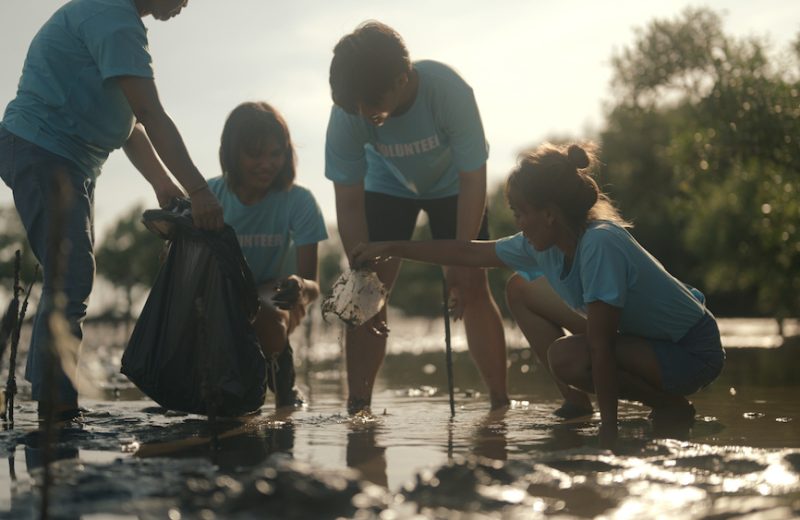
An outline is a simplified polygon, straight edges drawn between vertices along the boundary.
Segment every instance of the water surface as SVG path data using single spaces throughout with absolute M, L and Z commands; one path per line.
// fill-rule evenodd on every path
M 57 443 L 52 502 L 57 518 L 91 518 L 95 515 L 155 518 L 333 518 L 337 517 L 398 518 L 428 517 L 527 518 L 540 516 L 720 518 L 743 517 L 789 518 L 800 514 L 800 409 L 798 405 L 800 346 L 763 347 L 775 338 L 767 324 L 724 322 L 727 345 L 748 336 L 762 338 L 755 347 L 729 348 L 725 371 L 714 384 L 692 397 L 699 416 L 690 431 L 654 432 L 645 407 L 622 403 L 619 447 L 614 452 L 599 450 L 596 441 L 599 416 L 561 422 L 550 414 L 560 404 L 555 386 L 523 345 L 518 331 L 509 328 L 509 384 L 514 402 L 508 410 L 490 413 L 481 381 L 464 348 L 463 334 L 455 328 L 456 416 L 451 418 L 447 396 L 441 323 L 422 320 L 395 321 L 390 350 L 376 388 L 372 416 L 347 417 L 338 328 L 319 328 L 311 335 L 310 348 L 301 334 L 296 340 L 299 380 L 308 398 L 307 408 L 276 413 L 269 399 L 259 414 L 240 421 L 226 420 L 212 425 L 203 417 L 163 412 L 116 373 L 125 332 L 88 329 L 83 369 L 104 384 L 107 398 L 82 400 L 90 410 L 83 425 L 64 430 Z M 35 408 L 22 394 L 14 429 L 0 433 L 0 448 L 8 462 L 0 465 L 0 517 L 36 517 L 40 501 L 42 442 L 35 423 Z

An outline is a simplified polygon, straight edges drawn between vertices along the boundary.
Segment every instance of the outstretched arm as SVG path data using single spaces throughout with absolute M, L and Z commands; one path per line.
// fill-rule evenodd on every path
M 205 179 L 193 163 L 177 128 L 160 103 L 155 83 L 152 79 L 130 76 L 121 76 L 116 79 L 128 101 L 134 114 L 146 131 L 147 135 L 159 157 L 188 193 L 192 201 L 192 214 L 197 226 L 204 229 L 216 229 L 222 227 L 223 223 L 222 207 L 209 189 Z
M 448 265 L 474 267 L 504 267 L 505 265 L 497 256 L 495 252 L 495 241 L 437 240 L 426 241 L 393 241 L 366 243 L 359 244 L 349 253 L 351 266 L 359 266 L 395 257 L 442 265 Z

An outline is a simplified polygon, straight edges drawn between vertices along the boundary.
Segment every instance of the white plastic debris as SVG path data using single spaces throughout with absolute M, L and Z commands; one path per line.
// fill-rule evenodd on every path
M 326 320 L 329 314 L 335 314 L 340 320 L 352 326 L 361 325 L 376 315 L 383 306 L 386 300 L 387 292 L 384 286 L 373 271 L 365 270 L 347 270 L 335 282 L 332 289 L 332 294 L 323 301 L 321 305 L 323 316 Z

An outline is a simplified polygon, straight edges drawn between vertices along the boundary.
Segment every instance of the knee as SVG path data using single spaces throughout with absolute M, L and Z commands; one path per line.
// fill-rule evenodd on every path
M 582 374 L 586 369 L 586 363 L 585 356 L 580 355 L 577 343 L 575 336 L 566 336 L 558 339 L 551 344 L 547 351 L 547 355 L 548 363 L 553 374 L 559 379 L 568 383 L 579 379 L 579 374 Z
M 488 279 L 484 270 L 480 269 L 474 269 L 462 282 L 458 287 L 459 294 L 465 304 L 476 302 L 488 301 L 491 296 L 488 284 Z

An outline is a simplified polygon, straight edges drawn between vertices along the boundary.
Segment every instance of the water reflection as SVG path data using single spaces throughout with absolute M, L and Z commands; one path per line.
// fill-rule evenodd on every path
M 277 413 L 265 406 L 263 414 L 236 421 L 219 421 L 213 429 L 203 417 L 169 414 L 150 408 L 150 401 L 86 402 L 93 410 L 82 429 L 65 430 L 57 443 L 60 460 L 58 497 L 66 515 L 112 512 L 162 518 L 168 516 L 203 517 L 203 509 L 213 509 L 218 516 L 256 517 L 265 510 L 289 512 L 291 507 L 315 517 L 307 507 L 321 496 L 342 516 L 373 517 L 390 508 L 394 517 L 475 515 L 493 518 L 553 515 L 628 517 L 724 518 L 751 514 L 782 518 L 800 515 L 800 408 L 798 404 L 800 348 L 787 345 L 778 349 L 729 349 L 727 365 L 719 381 L 692 397 L 699 415 L 690 430 L 661 432 L 648 417 L 648 408 L 624 402 L 620 407 L 620 443 L 614 453 L 597 448 L 598 416 L 560 422 L 551 415 L 560 402 L 558 391 L 526 349 L 510 349 L 509 382 L 514 402 L 510 408 L 490 413 L 480 377 L 466 351 L 455 352 L 456 417 L 449 416 L 443 351 L 392 354 L 391 348 L 380 374 L 373 402 L 377 416 L 354 418 L 345 414 L 339 358 L 306 356 L 313 361 L 300 368 L 310 396 L 308 409 Z M 9 458 L 8 469 L 0 467 L 0 486 L 12 490 L 0 492 L 0 515 L 35 511 L 37 496 L 34 480 L 41 455 L 34 408 L 22 401 L 17 430 L 0 432 L 0 447 Z M 26 465 L 14 464 L 24 454 Z
M 350 430 L 347 434 L 346 457 L 346 465 L 359 471 L 364 479 L 380 486 L 388 487 L 386 448 L 378 445 L 377 440 L 379 427 L 376 423 L 362 425 L 356 424 L 349 426 Z
M 507 437 L 508 433 L 508 427 L 505 420 L 508 409 L 502 409 L 489 412 L 486 416 L 477 423 L 472 434 L 472 445 L 471 452 L 476 456 L 499 461 L 504 461 L 508 459 L 507 447 L 508 443 Z
M 185 424 L 179 424 L 172 428 L 167 427 L 162 432 L 162 438 L 172 439 L 167 441 L 149 442 L 138 444 L 134 452 L 135 457 L 148 458 L 159 457 L 182 458 L 206 458 L 225 471 L 236 471 L 261 464 L 272 454 L 277 453 L 292 454 L 295 440 L 295 426 L 291 419 L 292 409 L 267 415 L 256 415 L 240 420 L 229 420 L 219 421 L 213 426 L 206 423 L 187 432 Z

